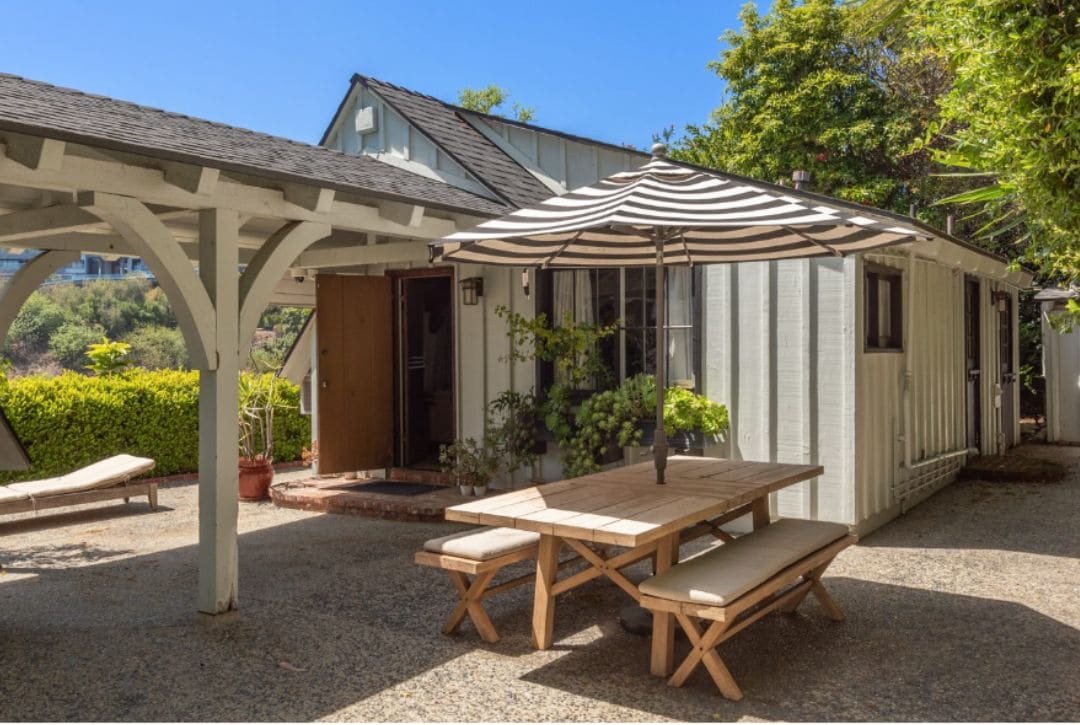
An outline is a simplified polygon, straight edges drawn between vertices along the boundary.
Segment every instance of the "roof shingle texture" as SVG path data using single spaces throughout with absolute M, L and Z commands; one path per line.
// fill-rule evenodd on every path
M 87 145 L 288 181 L 333 188 L 341 191 L 422 203 L 436 207 L 488 215 L 501 215 L 510 210 L 503 204 L 365 156 L 349 155 L 333 150 L 179 114 L 0 73 L 0 130 L 39 135 Z
M 454 107 L 435 98 L 369 77 L 358 74 L 353 79 L 363 84 L 379 95 L 483 182 L 487 186 L 518 207 L 528 206 L 550 198 L 553 193 L 534 176 L 489 140 L 461 116 Z

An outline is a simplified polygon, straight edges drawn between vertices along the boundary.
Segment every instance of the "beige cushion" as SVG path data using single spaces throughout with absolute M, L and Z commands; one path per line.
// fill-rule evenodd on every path
M 0 486 L 0 503 L 8 502 L 27 499 L 29 497 L 26 493 L 10 490 L 10 487 L 6 486 Z
M 527 547 L 537 545 L 541 536 L 537 533 L 508 528 L 484 528 L 449 535 L 429 540 L 422 545 L 426 551 L 482 561 L 489 560 Z
M 59 477 L 11 484 L 7 488 L 12 491 L 33 497 L 39 497 L 72 493 L 111 486 L 130 479 L 153 468 L 156 462 L 152 459 L 120 454 L 98 462 Z
M 848 528 L 842 524 L 794 519 L 781 519 L 775 523 L 683 562 L 639 585 L 642 593 L 654 597 L 714 606 L 725 606 L 788 566 L 847 534 Z

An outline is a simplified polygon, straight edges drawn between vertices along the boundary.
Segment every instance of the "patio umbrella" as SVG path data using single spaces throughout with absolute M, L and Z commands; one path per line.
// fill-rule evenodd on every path
M 596 182 L 431 243 L 431 261 L 559 269 L 610 267 L 656 267 L 656 338 L 657 420 L 654 454 L 657 484 L 663 484 L 668 449 L 662 420 L 666 379 L 664 266 L 759 261 L 843 255 L 931 237 L 925 232 L 902 226 L 890 215 L 813 194 L 667 161 L 665 145 L 655 144 L 651 161 L 637 169 L 614 174 Z

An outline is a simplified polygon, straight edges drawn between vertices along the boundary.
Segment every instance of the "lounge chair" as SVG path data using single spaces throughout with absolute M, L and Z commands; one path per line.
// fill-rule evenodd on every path
M 25 481 L 0 487 L 0 514 L 16 513 L 121 498 L 126 502 L 134 495 L 147 495 L 151 508 L 157 509 L 157 481 L 131 481 L 135 476 L 149 471 L 156 465 L 153 459 L 121 454 L 100 461 L 62 476 L 34 481 Z

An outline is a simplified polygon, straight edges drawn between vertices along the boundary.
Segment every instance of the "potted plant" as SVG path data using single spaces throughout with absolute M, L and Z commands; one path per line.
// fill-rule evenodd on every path
M 540 405 L 533 391 L 523 393 L 504 391 L 487 405 L 487 435 L 486 439 L 499 457 L 504 469 L 510 477 L 523 467 L 532 468 L 540 456 L 546 449 L 546 443 L 540 437 Z
M 241 375 L 239 383 L 239 499 L 245 501 L 255 501 L 267 499 L 273 475 L 273 427 L 275 407 L 275 394 L 276 376 L 271 373 Z
M 451 475 L 456 482 L 462 495 L 486 495 L 488 484 L 498 468 L 498 456 L 487 440 L 479 444 L 474 438 L 456 439 L 451 445 L 440 446 L 439 461 L 443 472 Z

